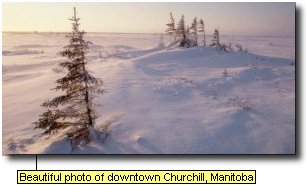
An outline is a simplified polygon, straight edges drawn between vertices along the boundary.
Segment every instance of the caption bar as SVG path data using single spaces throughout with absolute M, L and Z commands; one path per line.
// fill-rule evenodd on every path
M 128 170 L 124 171 L 123 170 L 103 171 L 78 171 L 62 170 L 64 171 L 57 170 L 53 171 L 39 170 L 32 170 L 28 171 L 24 170 L 17 170 L 17 184 L 128 184 L 177 184 L 223 184 L 221 183 L 230 184 L 256 184 L 256 170 L 246 170 L 242 171 L 238 170 L 227 170 L 213 171 L 209 170 L 197 171 L 161 171 L 157 170 L 147 171 L 132 171 Z

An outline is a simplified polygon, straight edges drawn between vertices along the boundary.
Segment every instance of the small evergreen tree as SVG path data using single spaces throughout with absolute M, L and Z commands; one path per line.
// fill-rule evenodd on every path
M 194 37 L 195 45 L 197 45 L 197 32 L 198 32 L 197 28 L 198 26 L 197 19 L 196 16 L 193 20 L 191 27 L 191 33 L 192 33 Z
M 219 46 L 220 45 L 219 38 L 219 32 L 216 28 L 215 31 L 213 35 L 212 42 L 212 46 Z
M 36 129 L 40 129 L 44 130 L 43 135 L 46 135 L 54 133 L 60 130 L 63 130 L 71 140 L 72 147 L 75 147 L 86 144 L 90 141 L 93 135 L 97 133 L 94 127 L 96 117 L 93 101 L 94 94 L 103 94 L 103 90 L 99 89 L 99 86 L 102 85 L 102 81 L 96 78 L 89 73 L 87 69 L 88 60 L 86 57 L 90 43 L 84 39 L 85 32 L 79 30 L 79 20 L 81 19 L 76 17 L 76 11 L 74 7 L 74 16 L 68 20 L 72 20 L 72 32 L 66 35 L 69 39 L 69 43 L 60 54 L 67 59 L 58 65 L 68 73 L 64 76 L 56 81 L 56 86 L 54 90 L 63 92 L 63 94 L 51 100 L 45 102 L 41 105 L 47 109 L 34 124 Z
M 187 42 L 186 32 L 185 27 L 185 23 L 184 16 L 183 14 L 177 26 L 176 33 L 180 40 L 180 47 L 186 46 L 185 45 Z
M 174 41 L 176 41 L 176 35 L 175 31 L 176 33 L 175 25 L 175 21 L 173 17 L 171 11 L 170 14 L 170 22 L 166 24 L 168 27 L 166 31 L 169 35 L 173 35 L 174 37 Z
M 206 46 L 206 41 L 205 28 L 203 19 L 200 19 L 198 26 L 198 32 L 203 32 L 204 37 L 203 40 L 203 45 Z
M 188 39 L 189 38 L 190 30 L 189 26 L 187 26 L 186 29 L 186 38 Z

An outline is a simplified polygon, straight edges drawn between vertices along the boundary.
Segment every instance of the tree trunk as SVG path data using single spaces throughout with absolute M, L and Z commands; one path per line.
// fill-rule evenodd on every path
M 92 119 L 90 107 L 89 96 L 88 90 L 87 79 L 85 81 L 85 98 L 87 113 L 88 119 L 88 123 L 89 125 L 93 125 L 93 121 Z M 86 69 L 85 71 L 85 64 L 83 61 L 83 71 L 85 74 Z

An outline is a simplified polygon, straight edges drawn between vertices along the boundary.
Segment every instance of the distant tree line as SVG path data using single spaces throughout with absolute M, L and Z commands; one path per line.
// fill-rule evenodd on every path
M 174 18 L 171 12 L 170 13 L 170 17 L 169 22 L 165 25 L 167 26 L 166 33 L 173 37 L 173 42 L 179 46 L 180 47 L 192 47 L 200 45 L 205 46 L 207 45 L 206 36 L 206 29 L 204 19 L 200 18 L 198 21 L 197 17 L 194 18 L 190 26 L 187 25 L 184 18 L 183 14 L 177 24 L 176 23 Z M 228 44 L 230 45 L 221 44 L 220 41 L 220 37 L 219 28 L 215 29 L 212 38 L 210 46 L 213 46 L 223 51 L 240 51 L 247 52 L 247 50 L 243 49 L 242 45 L 237 43 L 233 45 L 232 41 Z M 203 33 L 203 38 L 199 36 L 200 40 L 199 42 L 198 37 L 199 33 L 200 34 Z
M 173 36 L 174 42 L 178 42 L 179 43 L 179 47 L 191 47 L 199 45 L 207 46 L 206 40 L 206 36 L 205 23 L 203 19 L 198 20 L 197 17 L 194 18 L 190 26 L 186 25 L 184 17 L 184 15 L 181 16 L 181 18 L 177 24 L 176 26 L 175 21 L 175 20 L 171 12 L 170 13 L 170 19 L 168 23 L 166 24 L 167 28 L 166 31 L 169 35 Z M 214 32 L 212 43 L 211 45 L 215 46 L 219 46 L 220 45 L 219 40 L 219 30 L 215 28 L 215 34 Z M 202 41 L 198 41 L 198 35 L 199 33 L 203 33 L 203 39 L 200 40 Z

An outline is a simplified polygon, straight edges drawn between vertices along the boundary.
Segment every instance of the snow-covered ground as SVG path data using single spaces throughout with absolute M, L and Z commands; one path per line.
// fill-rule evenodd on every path
M 67 42 L 63 34 L 49 33 L 30 34 L 20 33 L 3 33 L 3 75 L 3 154 L 44 154 L 65 153 L 136 154 L 141 153 L 170 154 L 291 154 L 295 151 L 295 38 L 225 36 L 220 39 L 225 43 L 238 43 L 250 52 L 222 52 L 210 47 L 198 47 L 186 49 L 168 48 L 160 42 L 160 35 L 146 34 L 107 34 L 89 33 L 86 38 L 93 43 L 89 55 L 91 61 L 89 67 L 94 75 L 103 79 L 107 93 L 94 100 L 102 105 L 98 110 L 100 116 L 95 127 L 101 127 L 108 122 L 112 123 L 109 129 L 110 135 L 106 141 L 95 140 L 85 147 L 73 151 L 68 141 L 60 133 L 47 137 L 39 137 L 41 131 L 33 129 L 32 124 L 44 110 L 39 105 L 46 100 L 55 96 L 56 92 L 49 90 L 55 86 L 54 81 L 64 74 L 58 73 L 57 63 L 64 59 L 57 54 Z M 162 40 L 167 43 L 168 38 Z

